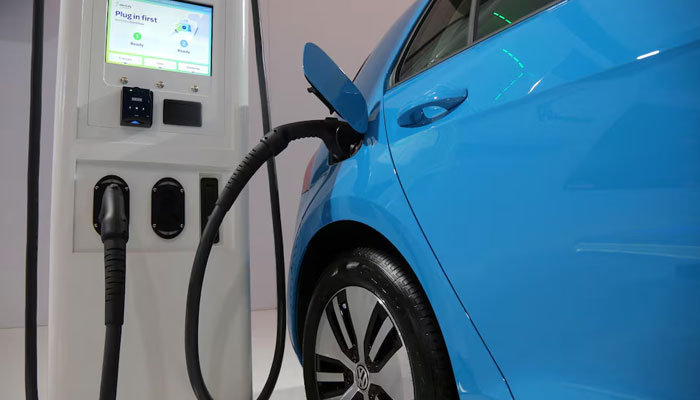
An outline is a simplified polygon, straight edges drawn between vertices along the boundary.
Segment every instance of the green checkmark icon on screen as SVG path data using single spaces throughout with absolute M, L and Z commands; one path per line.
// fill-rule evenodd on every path
M 139 32 L 135 32 L 133 35 L 133 38 L 136 40 L 140 40 L 142 36 Z

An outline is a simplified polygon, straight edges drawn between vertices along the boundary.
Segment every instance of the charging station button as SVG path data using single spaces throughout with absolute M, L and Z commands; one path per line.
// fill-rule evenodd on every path
M 148 128 L 152 126 L 153 96 L 153 92 L 148 89 L 144 89 L 136 87 L 122 87 L 121 120 L 120 124 L 123 126 L 131 126 Z

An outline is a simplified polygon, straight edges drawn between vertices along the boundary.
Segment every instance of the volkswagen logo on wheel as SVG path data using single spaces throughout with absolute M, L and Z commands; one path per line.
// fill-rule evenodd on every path
M 369 373 L 366 367 L 360 364 L 356 369 L 355 376 L 357 385 L 360 390 L 364 391 L 368 389 L 370 382 L 369 377 Z

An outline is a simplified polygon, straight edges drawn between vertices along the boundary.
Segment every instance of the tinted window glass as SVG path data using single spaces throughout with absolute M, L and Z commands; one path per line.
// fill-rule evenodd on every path
M 480 0 L 478 13 L 476 41 L 488 35 L 520 20 L 543 7 L 554 2 L 551 0 Z
M 469 13 L 471 5 L 471 0 L 436 0 L 426 16 L 410 45 L 398 74 L 397 82 L 426 69 L 465 48 L 469 43 Z

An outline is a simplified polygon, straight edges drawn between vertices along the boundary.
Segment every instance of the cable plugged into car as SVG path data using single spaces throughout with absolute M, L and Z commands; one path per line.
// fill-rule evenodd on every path
M 304 49 L 304 73 L 311 86 L 310 92 L 315 94 L 332 112 L 336 112 L 344 121 L 334 118 L 296 122 L 280 126 L 270 131 L 260 141 L 245 157 L 229 179 L 207 221 L 196 252 L 191 272 L 186 304 L 185 327 L 185 350 L 188 376 L 195 395 L 200 400 L 214 399 L 207 388 L 202 372 L 199 355 L 199 315 L 203 283 L 209 257 L 217 234 L 225 216 L 249 181 L 262 165 L 267 163 L 270 181 L 277 280 L 277 332 L 276 345 L 270 373 L 258 399 L 268 399 L 272 393 L 281 368 L 284 350 L 286 305 L 285 300 L 285 271 L 284 267 L 278 193 L 274 158 L 286 149 L 292 141 L 308 138 L 320 138 L 335 161 L 339 162 L 352 156 L 360 149 L 368 124 L 368 115 L 366 101 L 355 85 L 317 45 L 307 43 Z M 252 0 L 257 64 L 263 114 L 263 127 L 269 127 L 269 111 L 262 52 L 258 3 Z
M 249 181 L 262 165 L 285 150 L 292 141 L 309 138 L 320 138 L 332 155 L 339 160 L 347 159 L 355 153 L 361 144 L 362 134 L 352 129 L 348 123 L 334 118 L 328 118 L 323 120 L 313 120 L 292 123 L 278 127 L 263 137 L 260 141 L 246 156 L 233 173 L 219 197 L 206 225 L 196 252 L 191 273 L 186 305 L 185 330 L 185 344 L 187 368 L 191 384 L 198 399 L 213 399 L 204 382 L 199 359 L 198 336 L 199 310 L 203 284 L 207 263 L 216 235 L 225 216 Z M 278 293 L 278 297 L 284 297 L 285 293 Z

